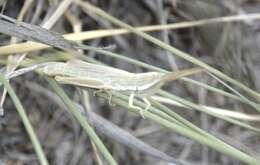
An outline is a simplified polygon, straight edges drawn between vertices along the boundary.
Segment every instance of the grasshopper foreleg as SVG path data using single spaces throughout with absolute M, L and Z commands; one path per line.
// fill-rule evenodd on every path
M 112 105 L 112 94 L 109 90 L 99 89 L 93 92 L 94 97 L 95 96 L 99 93 L 104 92 L 108 95 L 109 99 L 109 105 L 115 106 L 114 105 L 113 103 Z
M 99 93 L 103 92 L 103 89 L 99 89 L 93 92 L 93 96 L 95 96 Z
M 112 105 L 112 95 L 111 91 L 105 90 L 105 91 L 107 94 L 109 98 L 109 105 L 115 106 L 114 105 L 113 103 Z

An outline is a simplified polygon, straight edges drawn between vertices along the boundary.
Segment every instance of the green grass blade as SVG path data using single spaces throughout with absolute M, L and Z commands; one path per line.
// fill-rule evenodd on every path
M 200 143 L 208 146 L 222 153 L 233 157 L 243 162 L 254 165 L 257 165 L 260 160 L 258 160 L 248 155 L 229 145 L 219 139 L 216 138 L 211 135 L 207 135 L 206 133 L 201 130 L 200 132 L 196 132 L 192 129 L 188 129 L 188 128 L 170 121 L 148 111 L 147 113 L 144 113 L 145 117 L 157 123 L 162 126 L 171 130 L 179 134 L 194 140 Z M 116 97 L 113 97 L 112 100 L 115 103 L 119 105 L 129 109 L 128 104 L 129 103 L 124 100 L 120 99 Z M 130 110 L 136 112 L 134 113 L 139 113 L 139 111 L 134 109 L 130 109 Z
M 47 78 L 47 79 L 49 83 L 55 91 L 67 106 L 69 111 L 77 120 L 91 139 L 95 144 L 101 153 L 111 165 L 115 165 L 117 164 L 116 162 L 105 146 L 97 135 L 94 130 L 83 115 L 79 112 L 73 103 L 66 94 L 65 92 L 53 79 Z
M 158 123 L 160 123 L 160 125 L 172 130 L 182 135 L 192 139 L 202 144 L 204 144 L 222 153 L 226 154 L 235 158 L 243 162 L 254 165 L 258 165 L 260 161 L 244 153 L 229 145 L 225 145 L 221 144 L 221 145 L 216 141 L 214 142 L 210 139 L 206 137 L 206 138 L 198 134 L 192 133 L 194 132 L 188 129 L 187 128 L 184 132 L 183 128 L 170 122 L 155 115 L 151 113 L 148 113 L 146 117 Z
M 195 132 L 191 129 L 188 129 L 178 124 L 171 122 L 170 121 L 152 113 L 148 111 L 148 112 L 144 114 L 146 118 L 147 118 L 157 123 L 162 126 L 171 130 L 179 134 L 194 140 L 200 143 L 208 146 L 222 153 L 233 157 L 243 162 L 254 165 L 258 165 L 260 160 L 258 160 L 242 152 L 235 148 L 216 138 L 209 138 L 209 136 L 205 136 L 199 133 Z M 125 100 L 119 99 L 114 97 L 113 96 L 112 101 L 121 106 L 125 107 L 129 109 L 128 104 Z M 135 111 L 135 113 L 139 113 L 139 111 L 134 109 L 131 109 L 131 111 Z
M 196 104 L 186 100 L 182 98 L 177 96 L 164 91 L 160 90 L 159 94 L 165 97 L 169 98 L 186 106 L 191 108 L 205 113 L 215 117 L 226 121 L 232 123 L 241 127 L 249 129 L 258 133 L 260 133 L 260 129 L 258 129 L 252 126 L 238 120 L 231 118 L 219 115 L 207 110 L 207 109 L 202 106 Z
M 36 134 L 35 133 L 31 124 L 21 103 L 17 96 L 16 95 L 14 91 L 7 80 L 6 80 L 2 74 L 0 74 L 0 80 L 4 85 L 4 86 L 11 98 L 14 103 L 15 106 L 21 118 L 27 132 L 31 140 L 35 151 L 37 155 L 41 165 L 47 165 L 49 164 L 47 159 L 41 146 Z

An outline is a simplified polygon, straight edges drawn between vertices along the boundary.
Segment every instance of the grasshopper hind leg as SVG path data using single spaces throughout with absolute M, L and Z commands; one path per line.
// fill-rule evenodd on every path
M 142 98 L 142 99 L 147 105 L 144 111 L 146 113 L 149 109 L 151 107 L 151 103 L 150 102 L 147 98 Z
M 129 107 L 135 109 L 139 110 L 140 114 L 142 117 L 143 118 L 145 118 L 144 114 L 143 110 L 144 111 L 141 107 L 135 106 L 133 103 L 135 94 L 133 93 L 132 93 L 129 98 Z

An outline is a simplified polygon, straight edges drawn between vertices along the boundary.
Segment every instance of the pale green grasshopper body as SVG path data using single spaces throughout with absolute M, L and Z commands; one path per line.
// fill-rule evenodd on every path
M 185 76 L 191 75 L 199 72 L 203 70 L 197 68 L 184 70 L 170 73 L 151 72 L 143 73 L 131 73 L 123 70 L 117 69 L 111 67 L 93 64 L 77 60 L 73 60 L 66 63 L 60 62 L 55 62 L 44 66 L 43 71 L 46 75 L 54 76 L 56 80 L 60 83 L 64 84 L 68 84 L 80 87 L 97 89 L 107 91 L 120 91 L 130 93 L 129 102 L 129 107 L 134 108 L 139 110 L 143 117 L 143 109 L 133 104 L 134 96 L 140 96 L 147 105 L 144 111 L 148 110 L 151 105 L 147 98 L 157 92 L 158 89 L 167 82 L 175 80 Z

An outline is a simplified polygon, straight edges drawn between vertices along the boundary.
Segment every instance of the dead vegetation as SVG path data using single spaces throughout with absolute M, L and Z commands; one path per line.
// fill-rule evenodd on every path
M 139 114 L 133 114 L 115 100 L 116 106 L 111 106 L 104 95 L 93 96 L 93 90 L 83 96 L 87 97 L 82 100 L 82 93 L 71 86 L 62 86 L 72 100 L 91 110 L 86 117 L 118 164 L 166 164 L 164 160 L 173 158 L 186 164 L 243 164 L 240 160 L 226 155 L 163 127 L 149 118 L 144 120 Z M 76 33 L 84 31 L 104 29 L 114 29 L 119 28 L 108 20 L 98 16 L 72 0 L 58 0 L 54 1 L 40 0 L 26 0 L 22 1 L 8 0 L 3 15 L 17 19 L 13 22 L 9 20 L 0 26 L 1 33 L 5 29 L 7 32 L 1 36 L 1 45 L 0 50 L 3 73 L 11 72 L 22 66 L 30 65 L 34 61 L 38 62 L 55 61 L 65 61 L 73 57 L 69 52 L 63 53 L 62 49 L 69 50 L 71 45 L 58 45 L 55 43 L 67 43 L 59 34 Z M 259 24 L 257 19 L 245 19 L 237 22 L 214 23 L 200 26 L 150 32 L 151 35 L 185 52 L 236 79 L 256 92 L 260 92 L 259 76 L 260 71 L 259 40 Z M 68 164 L 72 165 L 91 164 L 102 164 L 103 159 L 99 151 L 76 119 L 64 109 L 68 109 L 47 82 L 44 76 L 40 76 L 36 73 L 31 72 L 24 75 L 11 79 L 10 82 L 23 106 L 43 148 L 49 163 L 59 165 Z M 239 95 L 235 95 L 226 85 L 231 85 L 236 90 L 240 90 L 231 83 L 224 84 L 206 74 L 193 76 L 194 79 L 232 94 L 231 98 L 184 81 L 177 81 L 165 87 L 165 90 L 189 101 L 203 105 L 239 112 L 227 117 L 232 119 L 241 114 L 245 115 L 249 118 L 238 117 L 236 121 L 247 124 L 245 127 L 220 119 L 202 112 L 194 111 L 194 107 L 185 108 L 164 100 L 169 108 L 197 126 L 256 159 L 260 159 L 259 118 L 259 111 L 255 111 L 253 103 L 248 102 Z M 117 0 L 105 1 L 91 0 L 90 3 L 99 7 L 113 16 L 135 27 L 150 25 L 166 24 L 222 17 L 232 15 L 255 13 L 259 12 L 260 3 L 256 0 L 219 1 L 207 0 L 143 0 L 123 1 Z M 77 57 L 91 61 L 93 59 L 111 66 L 136 73 L 145 72 L 156 67 L 170 71 L 180 69 L 193 67 L 195 65 L 184 60 L 132 33 L 123 35 L 112 35 L 108 37 L 93 37 L 85 40 L 69 38 L 78 42 L 102 49 L 86 51 L 82 50 L 77 53 L 73 50 Z M 4 98 L 4 91 L 2 87 L 2 102 L 6 114 L 0 119 L 0 164 L 39 164 L 33 145 L 10 97 Z M 126 60 L 102 55 L 102 50 L 119 53 L 134 60 L 150 65 L 150 68 L 141 67 Z M 50 45 L 57 48 L 43 49 L 40 44 L 32 50 L 22 51 L 22 47 L 27 48 L 33 47 L 30 43 L 21 47 L 9 47 L 12 44 L 19 43 L 26 40 L 34 41 Z M 241 90 L 239 94 L 259 103 L 255 97 Z M 106 122 L 117 125 L 101 130 Z M 29 25 L 38 25 L 58 33 L 53 32 Z M 146 143 L 136 141 L 132 135 Z M 16 20 L 28 23 L 19 25 Z M 153 157 L 164 153 L 168 153 L 158 158 Z M 7 46 L 9 53 L 5 53 L 4 46 Z M 21 34 L 21 28 L 25 28 L 25 32 Z M 96 119 L 100 116 L 107 120 Z M 106 131 L 113 128 L 111 132 Z M 46 41 L 41 39 L 46 37 Z M 85 57 L 80 56 L 85 53 Z M 128 132 L 119 132 L 123 130 Z

